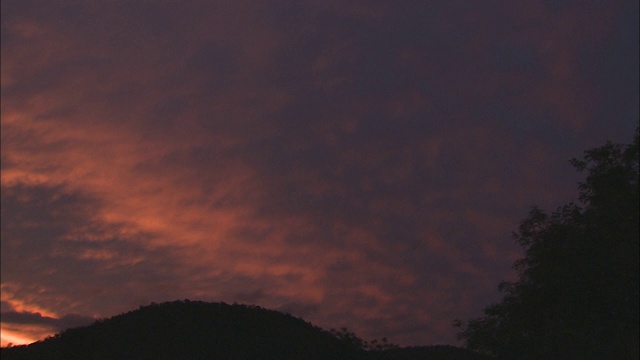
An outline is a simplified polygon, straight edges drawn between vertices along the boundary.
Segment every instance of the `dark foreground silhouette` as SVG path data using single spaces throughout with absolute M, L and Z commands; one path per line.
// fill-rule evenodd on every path
M 323 359 L 366 359 L 377 360 L 432 359 L 481 359 L 485 358 L 468 350 L 449 346 L 437 346 L 402 348 L 382 342 L 364 342 L 345 329 L 341 331 L 327 331 L 293 316 L 255 306 L 219 303 L 210 303 L 185 300 L 145 306 L 133 311 L 104 320 L 99 320 L 88 326 L 70 329 L 47 339 L 28 345 L 1 349 L 2 360 L 21 359 L 189 359 Z
M 467 348 L 500 359 L 640 359 L 640 205 L 640 131 L 637 127 L 632 144 L 616 144 L 609 142 L 603 146 L 585 151 L 583 159 L 574 159 L 570 162 L 577 170 L 589 173 L 584 182 L 579 183 L 580 205 L 572 203 L 564 205 L 551 214 L 534 207 L 527 218 L 522 222 L 514 237 L 524 249 L 524 257 L 513 264 L 518 273 L 518 281 L 503 282 L 499 288 L 503 295 L 502 300 L 485 308 L 482 317 L 457 323 L 461 330 L 459 335 Z

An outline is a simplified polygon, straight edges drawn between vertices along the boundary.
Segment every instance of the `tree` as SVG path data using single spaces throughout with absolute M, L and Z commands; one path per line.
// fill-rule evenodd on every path
M 633 143 L 628 145 L 608 143 L 601 147 L 586 151 L 583 159 L 572 159 L 571 164 L 579 171 L 588 171 L 586 181 L 579 184 L 581 206 L 569 204 L 559 208 L 550 215 L 534 207 L 513 236 L 524 249 L 525 257 L 514 264 L 520 278 L 515 282 L 504 282 L 498 287 L 503 294 L 502 302 L 485 307 L 482 317 L 463 323 L 458 321 L 459 336 L 467 348 L 501 359 L 539 359 L 552 358 L 575 359 L 639 359 L 639 237 L 638 152 L 638 128 Z

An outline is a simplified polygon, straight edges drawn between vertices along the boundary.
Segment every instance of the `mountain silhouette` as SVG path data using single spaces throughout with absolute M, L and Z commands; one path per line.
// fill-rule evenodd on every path
M 346 331 L 326 331 L 294 316 L 256 306 L 235 304 L 212 303 L 184 300 L 150 305 L 107 319 L 97 321 L 91 325 L 66 330 L 54 336 L 32 344 L 3 348 L 0 353 L 3 360 L 22 359 L 133 359 L 230 359 L 316 359 L 320 360 L 341 359 L 399 360 L 427 359 L 484 359 L 478 355 L 467 350 L 450 346 L 437 346 L 402 348 L 391 346 L 366 350 L 361 340 Z

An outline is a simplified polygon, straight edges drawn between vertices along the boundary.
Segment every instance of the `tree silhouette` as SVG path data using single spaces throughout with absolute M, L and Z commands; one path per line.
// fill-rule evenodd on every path
M 502 302 L 484 308 L 484 316 L 466 323 L 456 322 L 460 329 L 459 338 L 463 340 L 467 348 L 501 359 L 535 359 L 552 358 L 575 359 L 638 359 L 639 347 L 639 241 L 638 150 L 638 128 L 633 143 L 626 145 L 608 143 L 601 147 L 586 151 L 583 159 L 572 159 L 571 164 L 579 171 L 588 171 L 586 182 L 579 184 L 581 206 L 570 204 L 561 207 L 551 214 L 534 207 L 514 235 L 525 251 L 525 257 L 514 264 L 520 279 L 514 283 L 504 282 L 498 287 L 503 294 Z

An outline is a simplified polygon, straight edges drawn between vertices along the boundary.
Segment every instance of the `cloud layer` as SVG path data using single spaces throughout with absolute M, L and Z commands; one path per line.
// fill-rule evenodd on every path
M 472 317 L 497 297 L 496 285 L 513 274 L 509 266 L 520 254 L 509 236 L 533 204 L 551 208 L 575 199 L 575 175 L 566 160 L 606 141 L 628 142 L 638 119 L 638 31 L 636 2 L 628 1 L 531 1 L 524 4 L 498 0 L 485 2 L 452 2 L 268 1 L 163 2 L 97 1 L 77 4 L 61 1 L 2 2 L 2 336 L 20 333 L 23 324 L 37 324 L 54 331 L 91 318 L 116 315 L 145 303 L 187 298 L 203 300 L 252 303 L 293 313 L 326 328 L 348 326 L 363 338 L 386 337 L 403 345 L 456 344 L 452 319 Z

